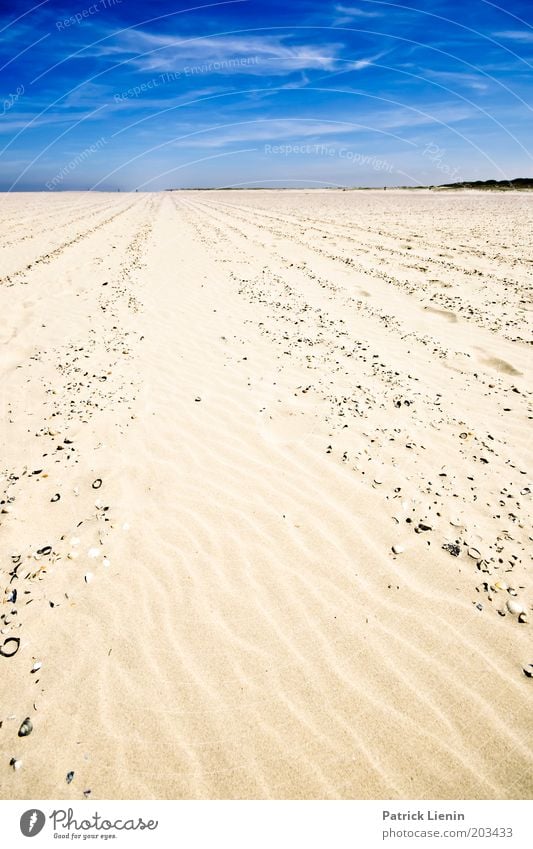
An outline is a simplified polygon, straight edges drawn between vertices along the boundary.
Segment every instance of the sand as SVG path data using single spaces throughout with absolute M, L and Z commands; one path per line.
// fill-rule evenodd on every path
M 1 205 L 0 326 L 2 390 L 0 560 L 3 599 L 0 644 L 13 657 L 0 657 L 0 795 L 4 798 L 179 799 L 528 798 L 533 786 L 531 679 L 524 671 L 533 662 L 531 552 L 531 263 L 526 248 L 533 224 L 531 193 L 280 191 L 158 193 L 154 194 L 4 194 Z M 17 734 L 27 716 L 33 727 L 28 737 Z

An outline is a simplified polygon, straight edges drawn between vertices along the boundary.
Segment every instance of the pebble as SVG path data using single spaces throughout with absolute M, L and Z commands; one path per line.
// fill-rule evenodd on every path
M 503 590 L 504 591 L 509 589 L 508 584 L 503 581 L 499 581 L 495 582 L 494 587 L 499 590 Z
M 42 662 L 38 661 L 32 666 L 31 673 L 34 673 L 38 671 L 42 666 Z
M 67 784 L 70 784 L 74 778 L 75 773 L 73 772 L 75 771 L 69 771 L 66 776 L 66 780 Z
M 92 573 L 89 572 L 84 575 L 84 579 L 87 584 L 88 584 L 92 581 L 94 576 L 93 573 Z
M 29 736 L 33 730 L 33 725 L 29 717 L 26 717 L 22 723 L 19 729 L 18 734 L 19 737 Z
M 98 478 L 93 481 L 92 486 L 93 489 L 99 489 L 102 485 L 102 479 L 100 478 Z
M 510 613 L 514 615 L 518 615 L 526 613 L 526 612 L 523 606 L 520 602 L 512 600 L 508 600 L 506 604 L 507 608 Z
M 99 557 L 101 552 L 100 548 L 96 547 L 93 547 L 88 550 L 88 556 L 91 558 L 95 558 Z
M 442 549 L 448 551 L 452 556 L 457 557 L 460 555 L 460 545 L 450 543 L 446 543 L 442 545 Z
M 393 553 L 397 554 L 401 554 L 405 551 L 405 547 L 403 545 L 399 544 L 393 544 L 392 549 Z
M 526 676 L 530 678 L 533 678 L 533 664 L 527 664 L 524 668 L 523 666 L 523 671 Z
M 15 758 L 10 759 L 10 766 L 16 771 L 18 771 L 22 766 L 22 761 Z
M 60 500 L 60 495 L 61 494 L 57 493 L 51 498 L 51 503 L 56 502 Z

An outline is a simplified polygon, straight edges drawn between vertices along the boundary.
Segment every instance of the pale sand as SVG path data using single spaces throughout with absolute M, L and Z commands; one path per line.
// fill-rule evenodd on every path
M 3 409 L 0 471 L 5 492 L 0 518 L 2 591 L 17 589 L 17 601 L 2 604 L 2 640 L 18 635 L 21 648 L 12 659 L 1 657 L 0 785 L 3 798 L 131 798 L 525 798 L 533 785 L 532 682 L 522 669 L 533 660 L 531 624 L 508 612 L 507 601 L 532 609 L 530 431 L 531 348 L 528 343 L 532 265 L 525 247 L 533 228 L 533 198 L 529 193 L 257 192 L 2 196 L 0 294 Z M 16 736 L 26 715 L 34 725 L 30 737 Z M 441 546 L 458 544 L 457 558 Z M 48 544 L 53 553 L 33 556 Z

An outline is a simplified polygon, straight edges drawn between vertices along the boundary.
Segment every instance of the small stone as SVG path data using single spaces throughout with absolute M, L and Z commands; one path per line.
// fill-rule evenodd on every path
M 508 611 L 512 614 L 518 616 L 526 612 L 523 606 L 520 602 L 512 600 L 508 600 L 506 604 Z
M 481 558 L 481 552 L 475 548 L 472 547 L 468 549 L 468 555 L 474 559 L 480 560 Z
M 394 554 L 400 554 L 404 552 L 405 551 L 405 547 L 403 545 L 399 544 L 395 544 L 392 546 L 392 550 Z
M 33 725 L 29 717 L 26 717 L 22 723 L 20 727 L 18 732 L 18 736 L 21 737 L 29 736 L 33 730 Z
M 41 669 L 42 665 L 42 662 L 38 661 L 32 666 L 31 673 L 34 673 Z
M 201 402 L 201 400 L 202 400 L 200 396 L 196 396 L 194 400 L 196 401 L 194 402 Z
M 498 581 L 494 583 L 494 587 L 498 590 L 500 590 L 504 591 L 509 589 L 508 584 L 503 581 Z
M 92 581 L 94 577 L 93 573 L 92 573 L 89 572 L 84 575 L 84 579 L 87 584 L 88 584 Z
M 531 664 L 527 664 L 524 668 L 523 666 L 523 671 L 526 676 L 530 678 L 533 678 L 533 663 Z
M 75 773 L 73 772 L 75 771 L 69 771 L 66 776 L 66 780 L 67 784 L 70 784 L 74 778 Z
M 100 478 L 98 478 L 93 481 L 92 486 L 93 489 L 99 489 L 102 485 L 102 479 Z
M 61 494 L 57 493 L 51 498 L 51 502 L 53 503 L 56 502 L 60 500 L 60 495 Z
M 460 546 L 456 544 L 448 543 L 442 544 L 442 548 L 452 555 L 452 556 L 457 557 L 460 555 Z
M 22 761 L 15 758 L 11 758 L 10 762 L 10 766 L 16 771 L 18 771 L 22 766 Z

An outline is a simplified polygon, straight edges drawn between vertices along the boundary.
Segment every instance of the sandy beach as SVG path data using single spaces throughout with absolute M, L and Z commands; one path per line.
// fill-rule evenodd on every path
M 533 607 L 531 505 L 531 312 L 533 197 L 529 192 L 333 191 L 259 190 L 140 193 L 27 193 L 3 195 L 0 210 L 1 461 L 0 794 L 3 799 L 525 799 L 533 792 Z

